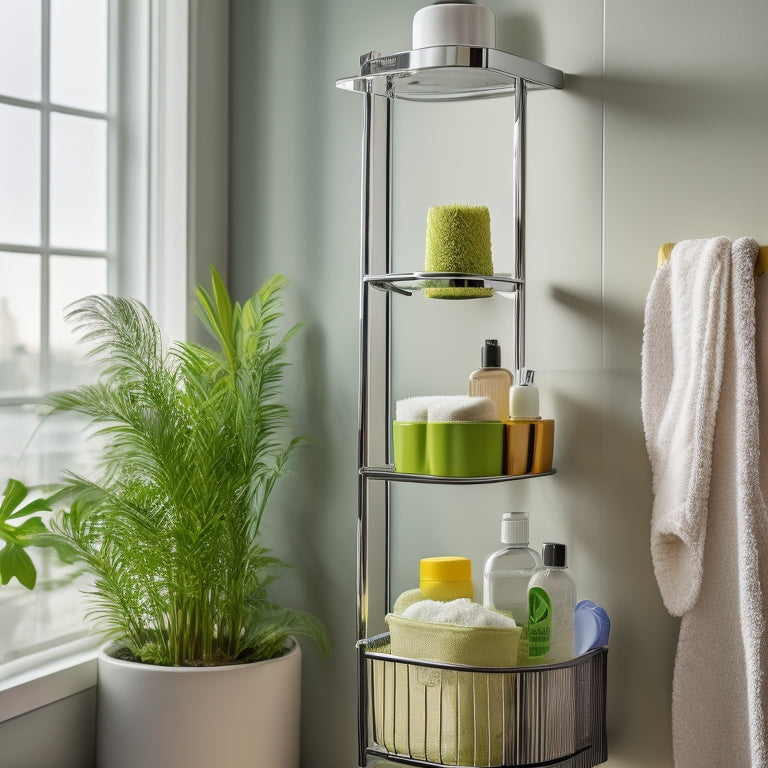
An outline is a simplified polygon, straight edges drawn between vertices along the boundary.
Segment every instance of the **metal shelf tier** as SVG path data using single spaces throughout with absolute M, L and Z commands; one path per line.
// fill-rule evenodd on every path
M 392 655 L 388 633 L 358 642 L 360 680 L 362 689 L 361 712 L 361 765 L 366 754 L 398 764 L 431 767 L 444 765 L 489 766 L 496 768 L 590 768 L 607 760 L 606 717 L 607 647 L 599 648 L 561 664 L 505 668 L 476 667 L 414 659 Z
M 430 272 L 405 273 L 365 276 L 364 281 L 381 290 L 393 292 L 404 295 L 411 295 L 413 292 L 433 288 L 481 288 L 492 289 L 501 294 L 513 295 L 525 281 L 507 274 L 481 275 L 462 273 Z
M 396 471 L 393 466 L 384 466 L 382 467 L 362 467 L 359 471 L 360 475 L 372 479 L 386 480 L 392 482 L 404 482 L 430 484 L 453 485 L 487 484 L 520 480 L 551 475 L 555 474 L 555 469 L 545 472 L 520 475 L 509 475 L 466 477 L 452 477 L 406 473 Z
M 514 92 L 519 80 L 523 80 L 529 89 L 562 89 L 564 85 L 563 71 L 497 49 L 462 46 L 437 46 L 383 56 L 375 50 L 361 56 L 361 75 L 337 80 L 337 86 L 349 90 L 415 101 L 432 101 L 480 98 L 505 95 Z

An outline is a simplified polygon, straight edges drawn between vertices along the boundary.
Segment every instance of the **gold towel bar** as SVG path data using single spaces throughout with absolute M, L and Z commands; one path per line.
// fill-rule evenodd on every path
M 755 266 L 755 271 L 756 277 L 768 272 L 768 246 L 760 246 L 757 260 Z M 669 260 L 675 243 L 666 243 L 661 246 L 658 255 L 658 267 L 664 263 Z

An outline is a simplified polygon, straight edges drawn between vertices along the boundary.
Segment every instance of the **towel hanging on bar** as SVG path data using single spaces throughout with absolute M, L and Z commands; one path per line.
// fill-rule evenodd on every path
M 755 275 L 758 276 L 768 272 L 768 246 L 760 246 L 758 256 L 755 265 Z M 658 266 L 660 266 L 670 259 L 675 243 L 666 243 L 661 246 L 658 255 Z

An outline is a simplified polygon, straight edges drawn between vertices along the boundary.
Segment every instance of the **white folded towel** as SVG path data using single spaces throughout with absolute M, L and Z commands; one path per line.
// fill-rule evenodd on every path
M 488 397 L 466 396 L 454 396 L 446 398 L 441 398 L 434 401 L 428 406 L 428 421 L 440 423 L 451 422 L 498 422 L 498 415 L 494 401 Z
M 459 598 L 454 600 L 442 602 L 427 599 L 413 603 L 403 610 L 402 617 L 422 621 L 470 627 L 496 627 L 513 628 L 517 625 L 512 618 L 487 608 L 466 598 Z
M 491 398 L 462 395 L 426 395 L 401 399 L 396 402 L 395 417 L 398 422 L 481 422 L 498 421 L 495 404 Z
M 415 396 L 396 401 L 395 416 L 396 420 L 402 422 L 426 422 L 430 403 L 438 396 Z

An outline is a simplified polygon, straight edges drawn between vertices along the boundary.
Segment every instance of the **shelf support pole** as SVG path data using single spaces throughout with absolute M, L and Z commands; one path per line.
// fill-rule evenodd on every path
M 518 76 L 515 81 L 513 144 L 513 237 L 515 276 L 522 281 L 515 294 L 514 307 L 514 317 L 516 333 L 513 361 L 515 371 L 525 366 L 525 227 L 526 135 L 526 100 L 527 92 L 526 81 Z
M 390 390 L 391 319 L 389 295 L 371 289 L 364 279 L 366 275 L 391 269 L 391 174 L 392 100 L 380 94 L 367 92 L 364 99 L 362 160 L 361 169 L 361 223 L 358 436 L 358 465 L 362 467 L 385 463 L 388 458 L 388 430 Z M 357 563 L 357 626 L 358 640 L 369 636 L 369 604 L 371 600 L 369 575 L 372 566 L 387 569 L 388 552 L 382 563 L 378 561 L 378 546 L 373 564 L 369 539 L 383 540 L 383 549 L 388 550 L 388 483 L 371 483 L 361 473 L 358 478 Z

